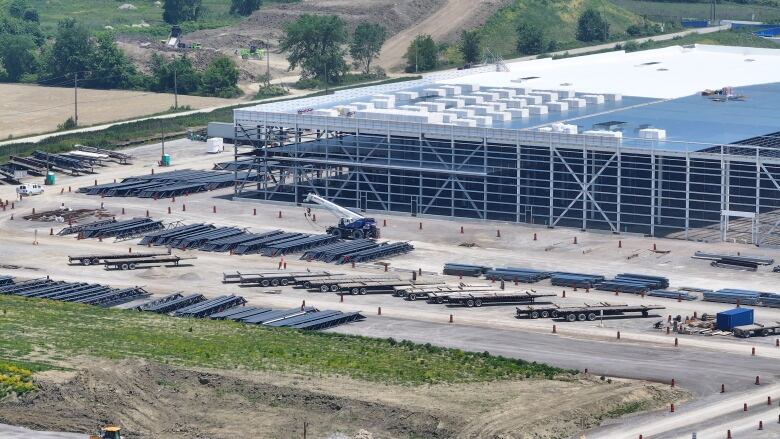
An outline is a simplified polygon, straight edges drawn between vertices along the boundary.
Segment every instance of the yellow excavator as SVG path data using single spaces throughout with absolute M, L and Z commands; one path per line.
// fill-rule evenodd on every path
M 99 435 L 91 435 L 89 439 L 121 439 L 121 428 L 117 426 L 109 425 L 102 428 Z

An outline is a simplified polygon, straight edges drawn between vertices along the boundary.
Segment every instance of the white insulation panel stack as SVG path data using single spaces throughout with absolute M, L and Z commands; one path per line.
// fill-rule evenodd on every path
M 529 116 L 529 110 L 526 108 L 511 108 L 506 111 L 511 115 L 512 119 L 519 119 L 528 118 Z
M 481 96 L 467 95 L 460 98 L 464 100 L 464 101 L 466 105 L 474 105 L 481 104 L 484 102 L 484 98 Z
M 466 118 L 474 116 L 475 114 L 473 109 L 466 108 L 463 108 L 459 109 L 449 109 L 444 111 L 443 114 L 452 114 L 454 115 L 458 118 Z
M 530 95 L 535 96 L 541 96 L 542 98 L 542 102 L 545 103 L 550 102 L 554 102 L 558 100 L 558 94 L 554 92 L 536 91 L 529 93 Z
M 568 103 L 564 102 L 550 102 L 546 104 L 550 112 L 563 112 L 568 110 Z
M 541 115 L 548 114 L 548 109 L 546 105 L 530 105 L 527 107 L 531 115 Z
M 440 99 L 437 99 L 432 102 L 439 103 L 443 103 L 445 106 L 445 108 L 459 108 L 465 106 L 465 100 L 461 98 L 444 98 Z
M 513 98 L 511 99 L 503 99 L 498 102 L 505 103 L 507 108 L 522 108 L 526 107 L 528 103 L 525 99 Z
M 564 102 L 568 104 L 570 108 L 585 108 L 587 104 L 586 100 L 582 98 L 566 98 L 568 99 L 563 99 L 562 102 Z
M 532 95 L 525 94 L 521 95 L 517 95 L 516 98 L 526 100 L 527 104 L 532 105 L 538 105 L 542 103 L 543 99 L 542 97 L 537 95 Z
M 589 104 L 602 104 L 606 101 L 603 95 L 583 95 L 582 98 Z
M 452 121 L 453 125 L 465 127 L 475 127 L 478 125 L 477 124 L 476 120 L 470 119 L 456 119 Z
M 484 101 L 497 101 L 500 97 L 499 93 L 491 92 L 476 92 L 471 94 L 475 96 L 482 96 Z
M 359 110 L 364 110 L 373 109 L 375 108 L 373 103 L 369 102 L 355 102 L 351 104 L 351 105 L 355 107 Z
M 420 107 L 425 108 L 430 112 L 440 112 L 445 110 L 445 104 L 443 103 L 429 102 L 419 102 L 417 105 Z

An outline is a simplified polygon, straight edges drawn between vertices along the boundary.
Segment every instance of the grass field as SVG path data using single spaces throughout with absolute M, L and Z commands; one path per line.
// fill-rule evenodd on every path
M 128 0 L 124 1 L 112 0 L 28 0 L 30 4 L 38 10 L 42 27 L 46 33 L 52 33 L 56 28 L 57 22 L 65 18 L 74 18 L 91 29 L 101 29 L 107 26 L 112 26 L 117 32 L 138 32 L 161 36 L 167 35 L 171 27 L 162 21 L 162 10 L 150 0 Z M 238 22 L 240 18 L 229 14 L 230 1 L 222 0 L 202 0 L 203 10 L 201 18 L 196 23 L 186 23 L 181 26 L 186 31 L 227 26 Z M 291 3 L 299 0 L 267 0 L 263 3 Z M 125 3 L 132 4 L 136 8 L 123 10 L 118 8 Z M 0 0 L 0 4 L 4 7 L 11 0 Z M 145 22 L 150 27 L 133 27 Z
M 50 366 L 38 363 L 0 359 L 0 399 L 12 393 L 21 394 L 29 392 L 35 389 L 33 373 L 53 369 Z
M 677 21 L 682 18 L 697 18 L 708 19 L 711 15 L 711 7 L 710 3 L 692 2 L 659 2 L 640 0 L 610 0 L 615 4 L 640 16 L 646 16 L 652 19 L 673 20 Z M 780 21 L 780 8 L 776 7 L 734 3 L 719 1 L 716 8 L 716 19 L 744 20 L 753 21 L 775 22 Z
M 606 0 L 582 0 L 578 1 L 558 0 L 543 1 L 531 0 L 515 0 L 512 5 L 499 11 L 486 22 L 481 31 L 483 35 L 483 45 L 503 55 L 512 55 L 516 53 L 516 31 L 517 23 L 521 20 L 530 20 L 546 31 L 546 38 L 558 41 L 561 49 L 567 49 L 581 46 L 585 44 L 577 42 L 575 37 L 578 18 L 583 11 L 589 8 L 602 12 L 610 24 L 610 34 L 615 35 L 624 34 L 629 25 L 641 22 L 641 17 Z
M 474 382 L 537 377 L 552 378 L 566 376 L 575 371 L 566 371 L 540 364 L 493 356 L 383 339 L 374 339 L 333 334 L 254 326 L 232 322 L 176 318 L 134 311 L 105 309 L 89 306 L 0 295 L 0 357 L 21 358 L 35 354 L 37 359 L 44 351 L 50 361 L 64 360 L 79 355 L 111 359 L 141 358 L 174 365 L 232 369 L 237 368 L 347 376 L 370 381 L 407 384 Z

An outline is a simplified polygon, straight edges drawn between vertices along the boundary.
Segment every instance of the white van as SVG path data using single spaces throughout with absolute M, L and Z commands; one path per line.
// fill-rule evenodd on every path
M 42 194 L 44 191 L 43 187 L 38 184 L 24 184 L 16 187 L 16 193 L 22 196 L 29 196 Z

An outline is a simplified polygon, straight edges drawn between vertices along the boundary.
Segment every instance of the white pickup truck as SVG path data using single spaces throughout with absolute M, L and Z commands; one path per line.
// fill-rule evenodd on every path
M 29 196 L 43 194 L 44 190 L 42 186 L 38 184 L 24 184 L 16 187 L 16 193 L 22 196 Z

